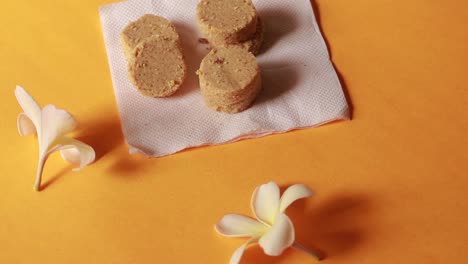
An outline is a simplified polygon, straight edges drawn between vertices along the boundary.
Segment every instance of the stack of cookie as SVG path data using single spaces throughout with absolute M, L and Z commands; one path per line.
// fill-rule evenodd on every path
M 200 30 L 206 37 L 210 44 L 214 47 L 237 46 L 245 49 L 255 54 L 259 52 L 264 36 L 264 31 L 262 23 L 251 0 L 201 0 L 197 7 L 197 19 Z
M 255 8 L 251 0 L 200 0 L 197 9 L 198 26 L 213 47 L 212 51 L 204 58 L 198 72 L 201 92 L 207 106 L 216 111 L 231 113 L 241 112 L 249 107 L 261 90 L 261 73 L 254 54 L 259 52 L 263 39 L 263 26 L 258 16 Z
M 203 60 L 198 72 L 200 83 L 201 92 L 207 106 L 214 110 L 229 113 L 235 113 L 240 112 L 248 108 L 261 90 L 261 82 L 260 69 L 254 55 L 243 48 L 239 46 L 230 46 L 228 47 L 222 47 L 214 48 Z
M 155 15 L 145 15 L 136 21 L 129 24 L 122 32 L 121 37 L 123 47 L 128 60 L 128 69 L 130 79 L 141 93 L 146 96 L 157 97 L 165 97 L 174 94 L 180 87 L 185 79 L 186 73 L 186 65 L 179 38 L 174 26 L 166 19 Z

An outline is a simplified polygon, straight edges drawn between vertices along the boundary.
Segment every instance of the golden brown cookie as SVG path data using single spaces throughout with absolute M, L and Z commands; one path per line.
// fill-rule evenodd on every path
M 131 23 L 125 28 L 121 34 L 121 39 L 123 47 L 128 58 L 130 53 L 131 54 L 137 45 L 144 40 L 150 37 L 157 36 L 168 39 L 173 40 L 179 41 L 179 36 L 174 26 L 166 19 L 155 15 L 148 14 L 143 16 L 136 21 Z
M 130 55 L 129 66 L 129 74 L 130 78 L 139 91 L 144 95 L 154 97 L 165 97 L 173 94 L 178 90 L 185 79 L 186 73 L 186 66 L 179 42 L 177 40 L 173 40 L 161 37 L 154 36 L 146 39 L 139 43 Z
M 260 69 L 257 63 L 255 56 L 241 47 L 235 46 L 223 47 L 214 48 L 203 60 L 198 72 L 200 83 L 201 92 L 208 107 L 214 110 L 223 112 L 234 113 L 242 111 L 248 108 L 254 100 L 261 89 L 261 78 Z
M 201 0 L 197 7 L 197 19 L 200 30 L 206 37 L 213 46 L 221 46 L 227 44 L 237 44 L 253 38 L 257 28 L 257 12 L 251 0 Z

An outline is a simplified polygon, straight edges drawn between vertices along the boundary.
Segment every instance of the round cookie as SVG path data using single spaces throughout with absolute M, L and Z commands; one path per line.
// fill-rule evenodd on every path
M 179 41 L 179 36 L 174 26 L 166 19 L 162 17 L 150 14 L 146 14 L 140 18 L 136 21 L 131 23 L 125 28 L 121 34 L 121 39 L 124 50 L 128 58 L 131 58 L 129 56 L 139 43 L 144 40 L 150 37 L 157 36 L 168 39 L 173 40 Z
M 261 88 L 261 78 L 260 69 L 257 63 L 255 56 L 241 47 L 235 46 L 223 47 L 214 48 L 203 60 L 198 72 L 200 83 L 201 92 L 208 107 L 214 110 L 223 112 L 234 113 L 242 111 L 248 108 L 257 96 Z
M 161 37 L 150 37 L 138 44 L 135 48 L 130 57 L 129 66 L 129 74 L 130 78 L 139 91 L 145 96 L 158 97 L 165 97 L 174 94 L 180 87 L 185 79 L 186 73 L 186 66 L 179 42 Z
M 257 25 L 257 15 L 256 10 L 251 0 L 202 0 L 198 3 L 197 10 L 197 19 L 200 30 L 207 38 L 213 46 L 219 46 L 227 44 L 234 44 L 246 41 L 252 38 L 256 31 Z

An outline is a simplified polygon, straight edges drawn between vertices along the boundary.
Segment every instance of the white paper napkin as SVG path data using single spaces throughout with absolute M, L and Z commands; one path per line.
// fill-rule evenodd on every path
M 259 137 L 274 133 L 282 133 L 293 129 L 312 127 L 336 120 L 349 118 L 348 106 L 336 73 L 329 58 L 328 52 L 313 13 L 310 0 L 285 1 L 281 0 L 253 0 L 266 29 L 263 51 L 258 60 L 262 70 L 263 90 L 252 107 L 244 112 L 236 114 L 229 114 L 213 112 L 206 107 L 199 91 L 198 79 L 195 73 L 203 57 L 208 53 L 207 46 L 198 41 L 204 36 L 197 30 L 196 13 L 197 0 L 129 0 L 100 7 L 100 15 L 109 63 L 124 135 L 131 153 L 138 152 L 148 156 L 164 156 L 192 147 L 225 143 L 247 138 Z M 144 97 L 136 90 L 128 78 L 127 63 L 120 41 L 120 33 L 127 24 L 148 13 L 155 14 L 166 18 L 174 23 L 181 37 L 189 72 L 188 80 L 175 96 L 160 99 Z

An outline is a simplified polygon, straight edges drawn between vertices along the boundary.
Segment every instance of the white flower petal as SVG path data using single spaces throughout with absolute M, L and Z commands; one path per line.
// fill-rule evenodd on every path
M 280 191 L 278 185 L 273 182 L 269 182 L 258 187 L 254 192 L 252 196 L 251 203 L 252 210 L 257 219 L 267 224 L 271 225 L 275 222 L 275 217 L 278 211 L 280 195 Z
M 240 263 L 240 261 L 246 248 L 249 246 L 247 245 L 254 243 L 258 241 L 258 237 L 254 237 L 250 239 L 235 251 L 232 256 L 229 263 L 232 264 L 236 264 Z
M 263 234 L 267 231 L 268 227 L 252 218 L 246 216 L 235 214 L 228 214 L 223 217 L 215 226 L 215 230 L 220 234 L 227 237 L 249 237 L 258 236 Z
M 292 203 L 299 199 L 305 198 L 311 196 L 313 193 L 308 187 L 302 184 L 297 184 L 290 186 L 283 194 L 280 200 L 279 207 L 279 212 L 283 213 Z
M 289 247 L 294 243 L 295 237 L 294 227 L 291 221 L 287 215 L 281 213 L 276 216 L 276 220 L 274 224 L 267 233 L 264 234 L 259 240 L 259 244 L 263 249 L 265 254 L 272 256 L 277 256 L 281 255 L 284 250 Z
M 25 113 L 22 113 L 18 115 L 17 121 L 17 125 L 18 131 L 21 136 L 27 136 L 27 135 L 36 133 L 36 129 L 34 124 L 31 120 Z
M 76 128 L 76 122 L 74 118 L 67 111 L 57 108 L 53 105 L 46 105 L 42 110 L 42 132 L 40 140 L 43 148 L 47 148 L 52 147 L 52 143 L 60 137 L 70 132 Z M 45 149 L 42 150 L 45 151 Z
M 36 132 L 38 136 L 39 146 L 39 158 L 35 185 L 35 189 L 39 190 L 41 182 L 42 174 L 45 162 L 50 154 L 55 151 L 60 150 L 63 158 L 68 161 L 74 163 L 79 164 L 81 168 L 93 162 L 95 158 L 95 152 L 91 147 L 77 140 L 63 137 L 76 128 L 76 122 L 72 115 L 66 111 L 55 107 L 54 105 L 47 105 L 42 109 L 36 101 L 21 87 L 17 86 L 15 90 L 15 95 L 24 112 L 19 115 L 17 121 L 17 125 L 20 135 L 27 135 Z
M 70 138 L 65 137 L 61 137 L 56 141 L 57 145 L 52 151 L 60 150 L 62 158 L 67 161 L 74 164 L 78 164 L 80 166 L 79 169 L 81 169 L 90 164 L 95 160 L 95 152 L 93 148 L 86 144 L 78 140 Z
M 40 127 L 41 119 L 41 109 L 39 105 L 22 87 L 16 85 L 15 94 L 18 102 L 27 116 L 28 116 L 37 129 L 38 128 Z

